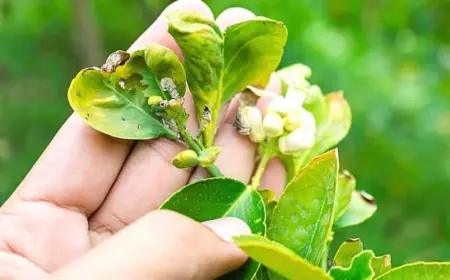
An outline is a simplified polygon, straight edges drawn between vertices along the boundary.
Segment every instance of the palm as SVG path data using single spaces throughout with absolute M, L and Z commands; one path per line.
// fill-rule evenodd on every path
M 87 252 L 94 246 L 150 211 L 154 210 L 171 194 L 194 178 L 205 176 L 204 170 L 178 169 L 172 166 L 171 161 L 174 155 L 185 148 L 180 144 L 164 139 L 158 139 L 135 143 L 114 139 L 91 129 L 78 117 L 73 115 L 66 122 L 38 162 L 10 199 L 0 209 L 0 251 L 0 277 L 4 275 L 12 275 L 14 279 L 37 279 L 42 278 Z M 236 112 L 236 106 L 232 102 L 216 136 L 216 143 L 224 148 L 216 163 L 225 175 L 248 183 L 254 166 L 255 147 L 248 139 L 239 135 L 232 125 Z M 142 48 L 152 42 L 166 45 L 179 54 L 181 53 L 167 31 L 165 16 L 161 16 L 135 43 L 129 50 L 133 51 Z M 280 163 L 274 162 L 266 171 L 267 176 L 261 185 L 284 185 Z M 218 22 L 222 27 L 253 16 L 247 12 L 240 14 L 228 9 L 219 17 Z M 180 1 L 170 8 L 194 10 L 210 16 L 211 12 L 202 2 Z M 187 97 L 185 106 L 188 112 L 194 112 L 192 101 Z M 196 122 L 193 118 L 188 121 L 189 129 L 196 130 Z M 278 91 L 279 85 L 275 83 L 271 85 L 271 91 Z

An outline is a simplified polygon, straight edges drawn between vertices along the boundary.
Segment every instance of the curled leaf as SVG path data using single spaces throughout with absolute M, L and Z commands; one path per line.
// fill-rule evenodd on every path
M 352 279 L 365 280 L 369 280 L 373 279 L 374 273 L 370 265 L 372 260 L 374 256 L 373 252 L 368 250 L 369 251 L 364 251 L 354 257 L 352 261 L 350 266 L 346 268 L 340 267 L 334 267 L 330 269 L 329 274 L 336 280 L 348 280 Z
M 334 257 L 333 262 L 335 266 L 340 266 L 344 268 L 349 267 L 351 264 L 354 257 L 359 254 L 363 251 L 363 245 L 360 239 L 358 238 L 354 239 L 352 238 L 345 241 L 344 241 L 338 249 Z
M 339 228 L 346 227 L 359 224 L 370 218 L 375 212 L 377 208 L 374 198 L 369 194 L 363 191 L 354 191 L 349 205 L 341 217 L 334 222 L 334 227 Z
M 339 173 L 336 195 L 335 220 L 342 216 L 346 209 L 350 203 L 352 196 L 353 191 L 355 190 L 356 184 L 355 178 L 345 169 L 340 175 Z

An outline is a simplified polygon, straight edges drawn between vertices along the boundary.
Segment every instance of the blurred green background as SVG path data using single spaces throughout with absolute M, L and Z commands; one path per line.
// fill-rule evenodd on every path
M 358 187 L 376 195 L 379 209 L 375 216 L 365 224 L 337 232 L 335 245 L 348 237 L 362 237 L 366 248 L 373 248 L 377 254 L 392 253 L 394 265 L 417 260 L 450 260 L 450 34 L 450 1 L 441 0 L 330 0 L 326 1 L 290 0 L 209 0 L 209 4 L 216 15 L 228 7 L 241 6 L 250 9 L 255 13 L 283 21 L 288 25 L 289 35 L 282 66 L 302 61 L 313 68 L 312 81 L 320 85 L 326 92 L 343 89 L 353 109 L 353 124 L 350 134 L 340 146 L 340 154 L 343 168 L 350 170 L 357 177 Z M 117 49 L 125 49 L 143 32 L 170 1 L 157 0 L 0 0 L 0 203 L 5 200 L 27 173 L 71 111 L 66 100 L 66 90 L 72 78 L 81 67 L 101 64 L 109 53 Z

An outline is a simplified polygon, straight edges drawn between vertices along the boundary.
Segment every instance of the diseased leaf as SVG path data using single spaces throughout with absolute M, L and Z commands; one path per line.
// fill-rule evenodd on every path
M 205 132 L 205 143 L 207 147 L 211 146 L 214 138 L 215 130 L 215 126 L 221 105 L 223 85 L 224 65 L 224 47 L 223 36 L 219 28 L 212 19 L 197 12 L 176 11 L 168 15 L 169 31 L 181 49 L 182 50 L 189 88 L 192 94 L 196 108 L 198 120 L 201 122 L 205 115 L 210 115 L 210 122 Z
M 339 228 L 351 226 L 359 224 L 370 218 L 375 212 L 377 208 L 375 200 L 372 196 L 365 192 L 361 191 L 354 191 L 349 205 L 341 217 L 334 222 L 334 227 Z
M 238 236 L 233 239 L 236 244 L 247 254 L 253 259 L 259 262 L 272 271 L 287 279 L 304 280 L 313 280 L 332 279 L 318 267 L 314 266 L 304 259 L 298 256 L 292 251 L 281 244 L 269 240 L 263 236 L 253 235 L 251 236 Z M 269 279 L 283 279 L 277 276 L 272 277 L 272 274 Z
M 362 252 L 358 255 L 354 257 L 351 264 L 349 268 L 338 267 L 334 267 L 330 269 L 329 273 L 333 278 L 335 280 L 370 280 L 374 277 L 374 272 L 371 267 L 371 262 L 374 256 L 373 252 L 369 250 Z
M 315 158 L 289 182 L 277 205 L 274 210 L 271 224 L 268 230 L 268 237 L 286 246 L 311 263 L 317 265 L 319 264 L 325 247 L 327 236 L 331 229 L 335 200 L 335 196 L 337 180 L 338 164 L 337 150 L 333 150 L 325 154 Z
M 351 125 L 351 112 L 350 107 L 346 100 L 345 100 L 342 92 L 334 92 L 336 93 L 331 93 L 325 96 L 325 100 L 327 107 L 327 113 L 325 118 L 321 124 L 317 128 L 315 144 L 311 149 L 310 154 L 311 157 L 322 153 L 338 144 L 347 134 Z
M 225 64 L 224 73 L 222 103 L 226 102 L 249 85 L 256 85 L 264 87 L 269 81 L 271 74 L 278 67 L 283 53 L 283 49 L 287 38 L 287 30 L 284 24 L 281 22 L 262 17 L 256 18 L 229 26 L 224 33 L 225 38 L 224 57 Z
M 340 266 L 344 268 L 345 268 L 350 266 L 354 257 L 359 254 L 363 251 L 363 245 L 360 239 L 356 238 L 357 239 L 350 239 L 345 240 L 338 249 L 334 257 L 333 262 L 335 266 Z
M 130 55 L 126 52 L 120 51 L 111 54 L 103 68 L 86 68 L 79 72 L 70 85 L 68 93 L 69 102 L 74 111 L 79 115 L 92 127 L 104 133 L 118 138 L 129 139 L 150 139 L 161 136 L 176 138 L 176 133 L 164 126 L 151 110 L 147 103 L 148 97 L 152 95 L 159 95 L 167 98 L 167 93 L 162 91 L 159 84 L 162 78 L 170 78 L 175 84 L 179 94 L 183 96 L 186 86 L 185 72 L 182 65 L 175 54 L 167 48 L 159 45 L 153 44 L 146 49 L 135 52 Z
M 355 190 L 356 184 L 355 178 L 345 169 L 340 175 L 339 173 L 336 195 L 335 220 L 342 216 L 349 204 L 351 200 L 353 191 Z
M 382 255 L 384 256 L 376 257 L 376 256 L 372 259 L 371 266 L 375 274 L 374 277 L 375 278 L 383 274 L 384 274 L 390 270 L 391 270 L 391 259 L 390 255 Z
M 161 207 L 161 209 L 167 209 L 175 211 L 185 215 L 199 222 L 226 217 L 235 217 L 239 218 L 247 223 L 254 234 L 264 235 L 266 230 L 265 225 L 265 217 L 264 204 L 259 193 L 241 182 L 230 178 L 212 178 L 195 182 L 183 188 L 171 196 Z M 257 271 L 259 264 L 250 260 L 240 269 L 232 273 L 225 276 L 220 279 L 252 279 Z
M 446 280 L 450 279 L 450 262 L 417 262 L 415 263 L 407 264 L 393 269 L 377 278 L 376 280 L 438 280 Z

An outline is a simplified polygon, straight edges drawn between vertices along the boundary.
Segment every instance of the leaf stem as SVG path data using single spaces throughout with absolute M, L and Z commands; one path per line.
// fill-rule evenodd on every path
M 188 147 L 194 151 L 199 155 L 205 149 L 201 142 L 200 142 L 192 136 L 186 128 L 185 126 L 178 125 L 179 130 L 182 138 L 184 142 L 188 145 Z M 224 176 L 217 167 L 213 164 L 212 165 L 206 166 L 205 169 L 214 177 L 224 177 Z
M 261 179 L 267 165 L 269 161 L 274 155 L 275 154 L 273 149 L 272 148 L 273 145 L 270 141 L 269 144 L 264 147 L 262 156 L 258 164 L 258 166 L 255 172 L 253 177 L 252 177 L 250 186 L 256 191 L 259 187 L 261 183 Z

